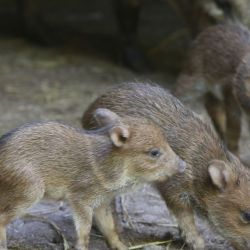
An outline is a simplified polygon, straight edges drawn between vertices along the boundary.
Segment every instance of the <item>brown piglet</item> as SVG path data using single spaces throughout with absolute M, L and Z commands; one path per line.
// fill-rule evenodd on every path
M 27 208 L 39 201 L 44 197 L 57 200 L 64 199 L 69 203 L 73 211 L 75 225 L 78 238 L 76 249 L 83 250 L 88 249 L 89 234 L 92 223 L 92 215 L 94 214 L 99 229 L 107 239 L 112 249 L 124 250 L 128 249 L 118 238 L 109 206 L 110 202 L 116 194 L 129 189 L 138 184 L 165 178 L 183 170 L 184 164 L 172 150 L 168 144 L 160 128 L 151 122 L 144 119 L 128 118 L 121 118 L 113 112 L 106 109 L 99 109 L 94 112 L 95 121 L 100 125 L 100 129 L 87 131 L 81 130 L 55 122 L 50 122 L 27 124 L 12 131 L 1 137 L 0 143 L 0 250 L 7 248 L 5 227 L 15 218 L 23 214 Z
M 188 164 L 183 174 L 177 174 L 165 181 L 156 183 L 158 189 L 175 216 L 188 245 L 197 250 L 204 249 L 205 246 L 203 238 L 199 234 L 194 221 L 194 210 L 202 215 L 213 227 L 218 232 L 223 236 L 238 250 L 250 249 L 250 169 L 242 165 L 238 158 L 233 155 L 213 131 L 210 125 L 205 123 L 199 116 L 189 109 L 184 106 L 181 102 L 166 90 L 159 86 L 155 85 L 138 83 L 128 83 L 115 86 L 99 97 L 88 109 L 85 113 L 82 120 L 84 128 L 99 127 L 93 118 L 93 111 L 99 107 L 108 108 L 122 117 L 130 116 L 150 119 L 164 130 L 164 133 L 169 144 L 176 154 Z
M 176 94 L 179 96 L 189 97 L 193 98 L 196 89 L 199 96 L 204 96 L 205 106 L 211 118 L 218 133 L 225 142 L 231 151 L 238 154 L 239 148 L 239 143 L 241 128 L 241 113 L 245 113 L 250 125 L 250 32 L 247 27 L 239 24 L 232 24 L 228 23 L 214 26 L 207 28 L 194 40 L 189 51 L 187 60 L 184 65 L 183 69 L 177 81 Z

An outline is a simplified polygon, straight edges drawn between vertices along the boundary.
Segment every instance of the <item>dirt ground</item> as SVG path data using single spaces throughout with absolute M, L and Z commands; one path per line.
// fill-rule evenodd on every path
M 122 67 L 117 66 L 108 59 L 97 55 L 91 55 L 87 52 L 81 52 L 63 49 L 48 49 L 36 47 L 20 39 L 0 39 L 0 46 L 0 104 L 0 133 L 2 134 L 15 127 L 27 122 L 43 120 L 58 120 L 80 128 L 80 119 L 84 110 L 106 87 L 125 81 L 154 81 L 167 87 L 172 88 L 173 78 L 165 74 L 157 73 L 145 75 L 138 75 Z M 180 238 L 178 229 L 174 219 L 170 214 L 164 202 L 152 187 L 146 185 L 139 190 L 132 194 L 127 194 L 116 198 L 115 207 L 117 214 L 117 222 L 121 232 L 122 238 L 127 245 L 134 246 L 142 243 L 168 240 L 168 242 L 160 246 L 146 246 L 136 249 L 188 249 Z M 10 249 L 64 249 L 63 242 L 63 236 L 71 248 L 75 241 L 75 234 L 70 208 L 65 204 L 43 202 L 30 210 L 33 215 L 38 215 L 48 219 L 48 221 L 35 218 L 16 219 L 8 228 L 8 245 Z M 230 249 L 226 242 L 207 227 L 202 220 L 197 220 L 200 230 L 206 240 L 208 249 Z M 90 250 L 103 250 L 108 249 L 101 234 L 94 228 L 91 233 Z M 205 115 L 199 104 L 198 106 L 193 99 L 190 105 L 199 112 Z M 59 229 L 64 236 L 57 232 Z

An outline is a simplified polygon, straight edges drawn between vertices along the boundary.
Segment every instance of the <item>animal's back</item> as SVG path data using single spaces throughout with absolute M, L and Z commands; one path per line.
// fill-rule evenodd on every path
M 40 123 L 27 124 L 11 131 L 0 138 L 0 165 L 1 171 L 5 171 L 8 176 L 17 176 L 21 173 L 31 172 L 41 176 L 49 182 L 52 182 L 57 179 L 66 181 L 71 178 L 67 175 L 73 175 L 75 171 L 79 171 L 75 164 L 81 165 L 84 167 L 88 158 L 86 150 L 84 152 L 84 145 L 82 145 L 82 151 L 77 150 L 82 142 L 81 133 L 75 129 L 57 122 L 44 122 Z
M 220 25 L 212 26 L 203 31 L 192 44 L 191 49 L 189 53 L 189 58 L 185 66 L 188 73 L 200 73 L 206 76 L 208 79 L 212 77 L 212 82 L 216 76 L 218 78 L 223 78 L 227 74 L 234 74 L 239 64 L 244 56 L 250 49 L 250 34 L 249 30 L 245 27 L 239 24 L 222 24 Z
M 101 95 L 88 109 L 85 113 L 82 121 L 84 128 L 92 128 L 98 126 L 92 116 L 92 114 L 96 108 L 102 106 L 110 109 L 116 112 L 122 116 L 128 116 L 141 117 L 161 123 L 164 122 L 164 127 L 166 127 L 166 122 L 169 126 L 177 124 L 181 121 L 178 120 L 183 120 L 183 117 L 178 117 L 176 116 L 173 120 L 173 114 L 177 115 L 177 111 L 188 118 L 189 115 L 193 116 L 193 112 L 187 109 L 174 97 L 166 90 L 157 85 L 137 83 L 126 83 L 124 84 L 120 84 L 107 90 L 105 94 Z M 159 112 L 163 112 L 161 113 L 165 115 L 160 115 Z
M 82 121 L 85 128 L 89 128 L 97 126 L 92 116 L 95 109 L 99 107 L 107 108 L 115 112 L 121 116 L 127 116 L 142 117 L 151 120 L 159 125 L 164 129 L 166 138 L 173 149 L 181 158 L 192 164 L 198 164 L 202 157 L 210 157 L 212 153 L 214 158 L 216 154 L 221 154 L 221 144 L 217 137 L 212 131 L 210 126 L 205 124 L 197 115 L 187 108 L 176 98 L 166 90 L 161 87 L 156 85 L 136 83 L 125 83 L 107 90 L 106 94 L 101 96 L 89 107 L 85 113 Z M 204 150 L 206 150 L 206 155 L 204 154 Z

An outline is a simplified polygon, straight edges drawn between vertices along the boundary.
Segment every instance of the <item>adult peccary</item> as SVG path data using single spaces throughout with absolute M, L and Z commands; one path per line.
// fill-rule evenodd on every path
M 134 117 L 144 117 L 153 121 L 164 129 L 166 138 L 172 148 L 182 159 L 189 164 L 184 174 L 180 175 L 178 174 L 166 182 L 158 183 L 157 186 L 162 195 L 165 199 L 168 206 L 172 211 L 176 217 L 180 228 L 187 243 L 195 249 L 204 249 L 204 242 L 196 228 L 193 215 L 195 209 L 201 212 L 220 234 L 230 241 L 231 244 L 237 249 L 247 249 L 250 236 L 250 171 L 242 165 L 238 159 L 232 154 L 227 149 L 210 127 L 206 124 L 193 112 L 187 108 L 176 98 L 166 90 L 156 85 L 143 84 L 139 83 L 129 83 L 119 85 L 110 89 L 104 94 L 99 97 L 88 109 L 83 116 L 82 123 L 85 128 L 98 127 L 93 118 L 93 111 L 99 107 L 103 107 L 108 108 L 123 117 L 131 116 Z
M 118 238 L 109 206 L 110 200 L 117 194 L 138 184 L 165 178 L 183 170 L 183 162 L 172 150 L 163 136 L 163 131 L 158 127 L 145 119 L 123 118 L 106 109 L 98 109 L 94 115 L 96 120 L 102 128 L 95 131 L 85 131 L 76 129 L 57 122 L 50 122 L 30 124 L 21 127 L 3 136 L 0 140 L 0 250 L 7 249 L 5 227 L 11 220 L 25 212 L 26 209 L 44 197 L 55 199 L 66 199 L 72 207 L 78 240 L 76 249 L 83 250 L 88 249 L 89 233 L 91 228 L 93 212 L 99 228 L 108 241 L 112 249 L 123 250 L 128 249 Z
M 238 143 L 240 138 L 241 126 L 241 115 L 242 111 L 247 115 L 250 125 L 250 35 L 250 31 L 242 25 L 238 24 L 225 24 L 210 27 L 204 30 L 194 41 L 188 54 L 188 58 L 178 79 L 176 94 L 186 95 L 188 97 L 188 92 L 194 92 L 195 88 L 199 89 L 199 95 L 204 95 L 205 105 L 218 133 L 226 143 L 229 149 L 235 153 L 239 151 Z

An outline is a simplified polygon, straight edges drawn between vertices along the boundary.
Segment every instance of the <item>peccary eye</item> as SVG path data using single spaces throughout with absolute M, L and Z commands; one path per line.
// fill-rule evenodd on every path
M 149 151 L 149 155 L 154 158 L 156 158 L 160 157 L 162 153 L 161 153 L 159 149 L 152 149 Z
M 242 212 L 241 215 L 242 218 L 245 223 L 250 223 L 250 212 Z

